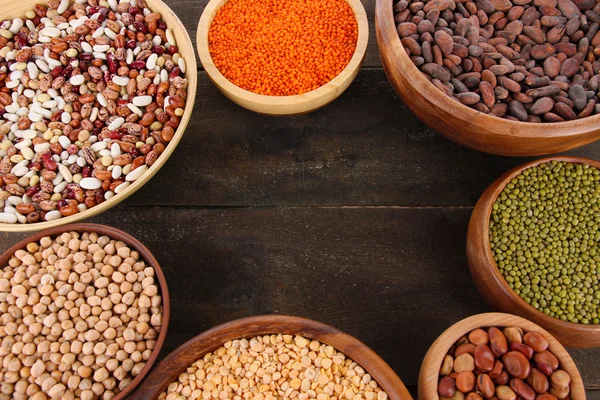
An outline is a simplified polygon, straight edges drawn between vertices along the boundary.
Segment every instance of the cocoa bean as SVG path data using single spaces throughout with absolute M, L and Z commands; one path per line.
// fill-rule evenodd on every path
M 556 53 L 556 49 L 555 48 L 552 44 L 547 43 L 545 44 L 537 45 L 532 47 L 531 51 L 531 55 L 534 59 L 541 60 L 545 59 L 555 54 Z
M 549 97 L 542 97 L 537 100 L 531 107 L 529 111 L 534 114 L 537 115 L 544 114 L 551 111 L 554 106 L 554 104 L 553 100 Z

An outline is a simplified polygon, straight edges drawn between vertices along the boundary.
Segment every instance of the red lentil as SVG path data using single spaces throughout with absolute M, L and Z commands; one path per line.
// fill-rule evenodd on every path
M 334 78 L 347 66 L 355 51 L 358 35 L 358 25 L 352 9 L 345 0 L 228 0 L 216 14 L 209 31 L 209 48 L 214 64 L 225 77 L 237 86 L 256 93 L 275 96 L 297 95 L 319 88 Z

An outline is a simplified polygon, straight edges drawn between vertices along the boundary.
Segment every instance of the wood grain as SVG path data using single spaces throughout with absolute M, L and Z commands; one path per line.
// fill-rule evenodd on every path
M 465 146 L 488 153 L 512 156 L 537 155 L 550 154 L 576 148 L 600 139 L 600 115 L 566 122 L 554 123 L 527 123 L 502 119 L 489 114 L 485 114 L 463 105 L 437 89 L 413 63 L 404 49 L 396 30 L 393 13 L 393 2 L 389 0 L 376 0 L 376 34 L 384 68 L 391 82 L 407 106 L 426 123 L 448 138 Z
M 586 395 L 581 377 L 577 367 L 566 349 L 551 335 L 542 328 L 528 320 L 514 315 L 501 313 L 485 313 L 472 316 L 458 322 L 450 327 L 437 338 L 428 351 L 421 366 L 418 385 L 419 399 L 430 400 L 440 400 L 437 388 L 442 362 L 450 347 L 454 345 L 458 339 L 475 329 L 479 328 L 516 326 L 520 328 L 525 332 L 539 332 L 548 340 L 548 350 L 557 357 L 560 363 L 560 367 L 570 375 L 571 379 L 569 397 L 574 400 L 586 400 Z
M 172 139 L 155 163 L 134 182 L 117 195 L 96 206 L 70 216 L 51 221 L 46 221 L 33 224 L 17 224 L 0 223 L 0 231 L 15 232 L 29 232 L 63 225 L 81 220 L 103 212 L 118 204 L 137 191 L 157 173 L 173 153 L 184 133 L 192 115 L 197 85 L 197 68 L 192 43 L 177 15 L 164 3 L 160 0 L 148 0 L 147 3 L 149 8 L 162 14 L 162 19 L 172 31 L 176 41 L 179 53 L 187 63 L 187 70 L 185 74 L 188 83 L 186 102 L 184 109 L 184 113 Z M 0 21 L 17 17 L 22 17 L 26 11 L 34 8 L 35 4 L 48 2 L 36 0 L 5 1 L 0 10 Z
M 411 396 L 400 379 L 385 362 L 363 343 L 355 338 L 328 325 L 308 319 L 290 316 L 272 315 L 265 315 L 234 320 L 213 328 L 195 337 L 178 348 L 162 361 L 153 371 L 133 396 L 131 400 L 140 400 L 155 399 L 193 363 L 202 358 L 208 353 L 217 349 L 225 343 L 236 339 L 251 338 L 271 334 L 300 335 L 308 339 L 316 340 L 332 346 L 362 366 L 388 395 L 391 400 L 412 400 Z
M 467 259 L 473 279 L 480 292 L 486 301 L 495 308 L 499 310 L 519 315 L 540 325 L 547 330 L 565 345 L 573 347 L 600 347 L 600 325 L 594 324 L 585 325 L 572 323 L 551 317 L 539 311 L 527 303 L 511 289 L 496 265 L 490 245 L 489 234 L 489 223 L 494 203 L 507 184 L 524 170 L 549 161 L 557 161 L 588 164 L 600 169 L 600 162 L 576 157 L 549 157 L 523 164 L 504 174 L 491 184 L 481 197 L 475 207 L 470 221 L 467 238 Z
M 0 256 L 0 266 L 6 265 L 15 252 L 25 248 L 29 242 L 37 242 L 42 238 L 48 236 L 54 238 L 65 232 L 94 232 L 125 243 L 132 249 L 137 250 L 142 259 L 146 261 L 146 264 L 154 269 L 162 298 L 162 326 L 154 348 L 148 360 L 137 376 L 120 392 L 112 399 L 117 400 L 123 400 L 140 384 L 153 366 L 158 357 L 166 338 L 170 319 L 170 300 L 168 287 L 165 278 L 164 274 L 158 262 L 152 253 L 136 238 L 114 227 L 96 224 L 84 223 L 78 223 L 62 227 L 53 227 L 27 236 L 4 251 Z
M 454 323 L 473 314 L 490 311 L 471 281 L 465 256 L 466 234 L 471 208 L 334 208 L 306 207 L 211 209 L 146 207 L 142 208 L 119 206 L 93 220 L 117 227 L 139 238 L 154 253 L 163 269 L 170 289 L 172 314 L 168 337 L 163 350 L 163 356 L 196 335 L 216 325 L 242 317 L 272 313 L 302 316 L 332 325 L 364 342 L 391 366 L 406 385 L 415 387 L 420 364 L 428 348 L 441 333 Z M 570 350 L 588 389 L 600 389 L 600 348 L 582 350 Z M 0 243 L 7 245 L 17 240 L 15 235 L 0 234 Z
M 227 99 L 215 88 L 204 72 L 199 73 L 195 115 L 174 155 L 157 175 L 127 202 L 131 205 L 196 206 L 223 207 L 285 205 L 428 206 L 473 206 L 483 191 L 497 176 L 532 158 L 509 158 L 489 155 L 466 148 L 448 140 L 426 126 L 399 101 L 382 69 L 363 69 L 349 88 L 334 102 L 322 109 L 308 115 L 295 117 L 267 117 L 245 110 Z M 600 141 L 568 153 L 593 159 L 600 154 Z
M 347 66 L 333 79 L 317 89 L 302 94 L 289 96 L 270 96 L 254 93 L 236 86 L 223 75 L 214 64 L 209 48 L 209 31 L 214 18 L 219 10 L 228 0 L 211 0 L 204 9 L 199 22 L 196 37 L 196 43 L 199 57 L 205 70 L 216 87 L 228 98 L 242 107 L 265 115 L 288 116 L 305 114 L 321 108 L 333 101 L 344 92 L 355 78 L 362 64 L 366 51 L 369 32 L 367 16 L 364 8 L 360 0 L 347 0 L 354 13 L 358 27 L 358 36 L 355 51 Z

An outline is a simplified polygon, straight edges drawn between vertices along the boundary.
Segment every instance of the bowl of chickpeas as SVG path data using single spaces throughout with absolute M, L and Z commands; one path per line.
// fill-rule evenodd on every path
M 142 380 L 154 363 L 166 338 L 170 310 L 169 295 L 164 275 L 158 263 L 150 251 L 134 237 L 115 228 L 96 224 L 74 224 L 41 231 L 22 240 L 0 255 L 0 357 L 4 360 L 0 366 L 1 398 L 42 400 L 47 399 L 124 399 Z

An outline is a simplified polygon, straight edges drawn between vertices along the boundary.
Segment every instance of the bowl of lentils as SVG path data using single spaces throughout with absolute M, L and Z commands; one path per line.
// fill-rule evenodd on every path
M 0 11 L 0 231 L 31 231 L 57 226 L 95 215 L 113 206 L 131 195 L 153 176 L 173 152 L 184 132 L 193 108 L 197 80 L 195 58 L 191 42 L 181 22 L 165 4 L 157 0 L 131 0 L 89 1 L 57 0 L 46 2 L 26 0 L 7 3 Z
M 210 0 L 203 12 L 197 29 L 197 44 L 199 57 L 210 79 L 225 96 L 239 105 L 255 112 L 271 115 L 292 115 L 308 113 L 326 105 L 343 93 L 357 75 L 365 55 L 368 41 L 369 30 L 366 12 L 360 0 L 289 0 L 284 2 L 277 0 Z
M 467 260 L 474 281 L 484 299 L 496 309 L 520 315 L 542 326 L 568 347 L 594 347 L 600 344 L 600 162 L 576 157 L 552 157 L 526 163 L 504 174 L 485 191 L 474 208 L 467 235 Z
M 0 357 L 3 361 L 0 367 L 0 380 L 2 384 L 2 398 L 19 400 L 78 399 L 84 400 L 107 399 L 124 399 L 141 381 L 155 361 L 166 337 L 170 307 L 168 291 L 164 275 L 157 261 L 146 247 L 130 235 L 111 227 L 94 224 L 73 224 L 63 227 L 56 227 L 36 233 L 11 247 L 0 256 Z
M 585 400 L 586 396 L 582 380 L 577 367 L 564 347 L 551 335 L 543 329 L 530 321 L 514 315 L 499 313 L 485 313 L 466 318 L 453 325 L 440 335 L 428 350 L 420 369 L 418 386 L 419 398 L 430 400 L 448 399 L 461 400 L 480 400 L 487 399 L 514 400 L 518 399 L 531 400 Z
M 376 0 L 376 32 L 383 65 L 390 81 L 405 104 L 424 122 L 448 138 L 470 148 L 494 154 L 518 156 L 550 154 L 582 146 L 600 138 L 600 100 L 598 93 L 600 78 L 600 32 L 600 6 L 594 0 L 480 0 L 476 1 L 432 0 Z
M 338 398 L 358 398 L 371 400 L 400 399 L 412 399 L 402 382 L 389 366 L 369 348 L 356 339 L 330 326 L 310 320 L 297 317 L 270 315 L 253 317 L 232 321 L 213 328 L 197 336 L 181 346 L 168 356 L 158 365 L 134 394 L 132 400 L 176 400 L 207 398 L 252 398 L 268 400 L 288 398 L 324 400 Z

